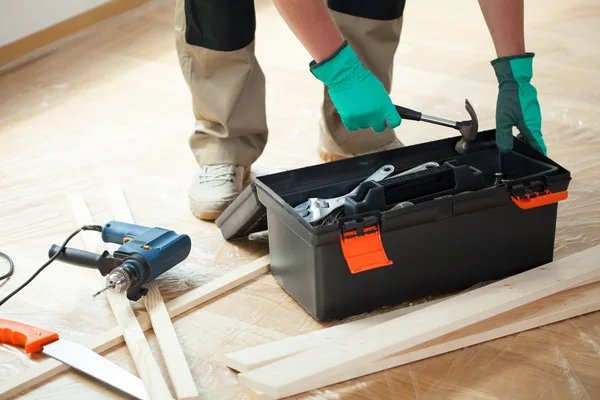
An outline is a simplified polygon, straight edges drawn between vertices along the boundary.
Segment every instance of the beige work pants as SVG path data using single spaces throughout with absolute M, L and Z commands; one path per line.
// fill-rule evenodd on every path
M 176 47 L 182 72 L 191 92 L 194 114 L 196 121 L 193 131 L 189 138 L 189 145 L 199 165 L 207 165 L 225 163 L 250 167 L 262 153 L 268 138 L 265 101 L 265 78 L 254 52 L 254 42 L 240 50 L 228 51 L 217 51 L 187 44 L 185 38 L 186 25 L 184 7 L 184 0 L 176 0 L 175 23 Z M 384 21 L 361 18 L 330 10 L 332 16 L 343 35 L 355 51 L 365 67 L 380 79 L 389 93 L 392 82 L 393 59 L 398 45 L 402 26 L 402 18 Z M 394 131 L 389 129 L 378 134 L 369 129 L 351 132 L 345 128 L 324 87 L 324 100 L 322 106 L 321 148 L 340 154 L 350 154 L 365 153 L 387 145 L 396 139 Z

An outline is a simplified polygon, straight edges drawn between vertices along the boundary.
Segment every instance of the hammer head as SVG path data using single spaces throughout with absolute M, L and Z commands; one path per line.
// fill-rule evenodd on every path
M 464 121 L 460 122 L 460 128 L 459 130 L 462 136 L 455 146 L 455 150 L 460 153 L 463 154 L 467 152 L 470 142 L 475 139 L 478 132 L 478 119 L 476 113 L 467 98 L 465 101 L 465 107 L 471 119 Z

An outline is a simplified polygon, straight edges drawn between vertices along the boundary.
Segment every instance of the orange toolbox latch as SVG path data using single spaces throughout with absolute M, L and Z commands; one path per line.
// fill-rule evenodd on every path
M 340 240 L 342 252 L 349 268 L 350 272 L 354 274 L 365 271 L 386 266 L 391 265 L 392 261 L 388 259 L 382 243 L 379 222 L 375 216 L 364 217 L 361 221 L 348 221 L 343 224 Z
M 511 188 L 511 200 L 520 208 L 526 210 L 543 206 L 556 203 L 562 200 L 568 199 L 568 191 L 557 192 L 555 193 L 551 192 L 543 182 L 539 181 L 533 181 L 527 186 L 521 184 L 513 185 Z

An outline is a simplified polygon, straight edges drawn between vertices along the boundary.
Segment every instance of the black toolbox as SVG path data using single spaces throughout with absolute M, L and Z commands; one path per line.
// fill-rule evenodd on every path
M 338 319 L 419 298 L 463 290 L 480 282 L 501 279 L 550 262 L 553 258 L 558 201 L 566 198 L 570 177 L 570 172 L 516 138 L 513 151 L 500 157 L 495 144 L 495 130 L 479 132 L 466 155 L 455 152 L 456 137 L 258 177 L 225 211 L 216 222 L 226 240 L 239 238 L 268 227 L 272 276 L 306 311 L 319 321 Z M 311 197 L 330 198 L 347 194 L 360 184 L 360 188 L 354 196 L 345 200 L 344 206 L 322 221 L 310 224 L 293 208 Z M 430 161 L 436 162 L 441 166 L 377 183 L 362 181 L 384 165 L 393 165 L 395 174 Z M 499 184 L 494 184 L 494 175 L 499 169 L 500 161 L 507 178 Z

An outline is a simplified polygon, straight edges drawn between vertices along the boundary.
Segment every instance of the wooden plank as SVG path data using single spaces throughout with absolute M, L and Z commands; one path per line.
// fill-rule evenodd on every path
M 151 399 L 171 399 L 172 397 L 166 382 L 156 361 L 153 356 L 150 348 L 129 301 L 123 293 L 117 293 L 105 290 L 105 295 L 112 309 L 137 369 Z M 82 195 L 78 193 L 68 194 L 68 201 L 75 220 L 78 225 L 95 224 Z M 83 236 L 85 246 L 88 251 L 96 252 L 105 245 L 97 232 L 82 232 L 88 234 Z M 99 283 L 105 284 L 105 279 L 98 274 Z
M 329 375 L 324 377 L 319 388 L 410 363 L 454 351 L 463 348 L 525 331 L 600 310 L 600 282 L 567 290 L 515 309 L 446 335 L 410 349 L 375 361 L 344 372 L 338 375 Z M 265 398 L 270 398 L 262 393 L 257 393 Z M 285 342 L 289 339 L 285 339 L 274 343 Z M 267 345 L 257 346 L 268 349 Z M 308 335 L 303 335 L 308 343 Z M 336 338 L 332 338 L 329 342 L 334 342 Z
M 142 299 L 148 312 L 155 335 L 177 397 L 179 400 L 199 399 L 200 397 L 191 372 L 188 365 L 158 286 L 155 282 L 150 282 L 147 286 L 148 292 Z M 107 188 L 106 192 L 111 201 L 111 207 L 113 215 L 116 220 L 128 223 L 135 223 L 122 189 L 116 186 Z
M 228 273 L 227 274 L 191 291 L 186 293 L 167 303 L 169 314 L 172 318 L 215 298 L 269 271 L 270 261 L 270 255 L 265 255 L 248 264 Z
M 280 398 L 320 387 L 326 376 L 337 375 L 370 363 L 390 354 L 400 352 L 510 310 L 562 291 L 600 278 L 600 245 L 522 273 L 409 314 L 374 326 L 329 343 L 275 362 L 251 371 L 238 375 L 239 381 L 245 386 L 273 397 Z
M 252 280 L 269 271 L 270 261 L 268 254 L 241 267 L 187 293 L 167 303 L 166 307 L 170 318 L 174 318 L 239 286 Z M 2 398 L 8 398 L 43 382 L 69 369 L 69 367 L 52 359 L 47 359 L 24 371 L 14 375 L 0 382 L 0 394 Z M 81 344 L 99 353 L 104 352 L 124 342 L 121 328 L 119 326 L 85 340 Z M 144 332 L 152 328 L 149 317 L 144 315 L 139 318 L 140 327 Z
M 177 398 L 181 400 L 200 399 L 200 397 L 191 372 L 173 326 L 166 307 L 157 285 L 154 281 L 147 285 L 148 291 L 143 300 L 151 321 L 152 327 L 154 331 L 174 389 L 176 393 Z
M 226 354 L 222 357 L 226 365 L 230 368 L 240 372 L 246 372 L 255 369 L 259 367 L 301 352 L 305 350 L 331 342 L 335 339 L 347 335 L 358 332 L 364 329 L 418 310 L 424 307 L 437 303 L 444 299 L 440 299 L 403 308 L 324 329 L 319 330 L 302 335 L 292 337 Z

